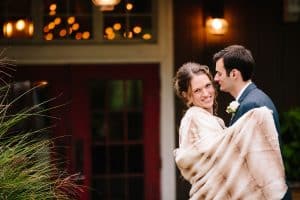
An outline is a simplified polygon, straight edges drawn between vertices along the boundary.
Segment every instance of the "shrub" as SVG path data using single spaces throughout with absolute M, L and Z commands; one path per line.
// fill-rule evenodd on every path
M 300 181 L 300 173 L 299 169 L 300 165 L 300 107 L 296 108 L 294 108 L 282 113 L 280 117 L 281 121 L 282 146 L 282 151 L 285 168 L 286 168 L 287 178 L 290 181 Z
M 30 128 L 26 130 L 20 126 L 23 122 L 34 117 L 47 117 L 48 109 L 42 108 L 48 101 L 19 110 L 14 113 L 14 107 L 22 97 L 36 89 L 35 87 L 18 96 L 11 99 L 9 94 L 13 84 L 9 83 L 6 79 L 10 75 L 4 70 L 14 70 L 9 64 L 7 59 L 0 59 L 0 76 L 0 81 L 2 85 L 0 88 L 0 199 L 11 200 L 46 199 L 59 199 L 64 200 L 77 198 L 81 187 L 76 184 L 77 174 L 70 175 L 65 171 L 57 167 L 58 164 L 52 155 L 55 153 L 53 140 L 43 134 L 51 127 L 46 127 L 36 130 Z M 53 107 L 49 109 L 57 109 Z

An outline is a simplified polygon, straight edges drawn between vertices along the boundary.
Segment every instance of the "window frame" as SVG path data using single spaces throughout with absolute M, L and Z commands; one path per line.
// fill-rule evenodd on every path
M 157 18 L 157 0 L 152 0 L 152 12 L 144 14 L 131 14 L 133 17 L 134 15 L 143 17 L 152 15 L 151 20 L 152 26 L 152 38 L 149 40 L 135 39 L 113 40 L 105 40 L 103 31 L 104 27 L 104 17 L 110 15 L 121 16 L 126 14 L 121 14 L 119 15 L 115 13 L 109 14 L 102 12 L 91 2 L 92 7 L 91 24 L 92 29 L 91 32 L 92 38 L 87 40 L 65 39 L 60 40 L 56 39 L 49 41 L 43 40 L 43 18 L 45 17 L 45 13 L 40 13 L 40 9 L 43 12 L 43 1 L 37 0 L 31 0 L 31 15 L 30 17 L 34 23 L 34 32 L 32 38 L 8 38 L 0 37 L 0 45 L 6 45 L 4 44 L 15 45 L 61 45 L 59 44 L 68 45 L 72 45 L 76 44 L 83 45 L 88 45 L 95 44 L 99 45 L 104 44 L 102 45 L 119 44 L 123 45 L 128 44 L 154 44 L 158 42 L 158 33 L 157 29 L 158 25 Z

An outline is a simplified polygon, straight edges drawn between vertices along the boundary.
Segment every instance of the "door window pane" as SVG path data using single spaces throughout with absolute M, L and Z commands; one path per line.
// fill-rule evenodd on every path
M 94 146 L 92 149 L 92 167 L 93 173 L 98 174 L 104 174 L 108 171 L 106 171 L 107 159 L 107 155 L 106 148 L 103 146 Z
M 92 174 L 93 184 L 95 189 L 92 193 L 92 199 L 102 199 L 143 199 L 144 177 L 144 154 L 143 131 L 143 110 L 142 80 L 94 80 L 89 84 L 91 112 L 92 140 L 92 168 L 93 166 Z M 136 195 L 131 191 L 139 190 Z M 99 182 L 105 182 L 105 185 Z
M 92 139 L 98 141 L 104 141 L 105 139 L 105 118 L 104 114 L 100 112 L 96 112 L 92 114 L 91 124 L 92 130 Z
M 128 148 L 128 171 L 134 173 L 142 173 L 144 169 L 143 145 L 130 145 Z
M 100 80 L 98 81 L 93 81 L 89 84 L 90 98 L 92 114 L 91 120 L 92 134 L 93 139 L 99 142 L 103 142 L 106 138 L 110 141 L 123 141 L 125 138 L 129 140 L 143 140 L 143 124 L 142 101 L 142 80 Z
M 92 182 L 92 184 L 90 190 L 92 194 L 92 196 L 91 194 L 93 200 L 101 200 L 108 199 L 107 196 L 107 191 L 109 191 L 109 186 L 105 178 L 95 178 Z
M 109 161 L 110 173 L 113 174 L 117 174 L 121 173 L 125 171 L 124 165 L 125 161 L 125 151 L 124 146 L 118 145 L 114 145 L 116 146 L 111 146 L 109 147 L 110 155 L 110 163 Z
M 143 139 L 143 116 L 141 112 L 129 112 L 128 115 L 128 139 L 131 140 L 139 140 Z
M 117 200 L 121 200 L 126 199 L 125 196 L 125 180 L 121 178 L 114 178 L 113 180 L 112 178 L 111 184 L 111 188 L 112 188 L 111 192 L 110 196 L 111 194 L 111 199 Z
M 129 195 L 128 199 L 133 200 L 139 200 L 144 199 L 144 182 L 143 178 L 139 177 L 134 177 L 129 179 Z
M 107 94 L 108 92 L 108 97 L 109 109 L 113 111 L 118 111 L 123 109 L 124 103 L 124 81 L 120 80 L 116 80 L 112 81 L 109 81 L 107 87 L 108 85 Z
M 112 113 L 109 113 L 108 119 L 109 123 L 108 121 L 109 130 L 108 135 L 110 140 L 113 141 L 118 141 L 123 140 L 124 136 L 124 117 L 122 112 L 116 112 Z
M 126 92 L 126 104 L 128 108 L 129 109 L 142 110 L 142 81 L 138 80 L 131 80 L 126 82 L 127 91 Z
M 96 80 L 98 81 L 91 81 L 89 85 L 90 89 L 91 103 L 91 109 L 94 110 L 98 110 L 103 111 L 105 107 L 106 88 L 106 81 Z

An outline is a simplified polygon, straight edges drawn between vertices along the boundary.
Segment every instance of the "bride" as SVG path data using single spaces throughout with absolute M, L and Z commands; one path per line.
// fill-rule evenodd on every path
M 229 199 L 281 199 L 286 192 L 287 188 L 285 180 L 284 168 L 279 146 L 278 136 L 272 115 L 272 111 L 266 107 L 256 108 L 249 111 L 245 114 L 232 126 L 226 128 L 222 119 L 215 115 L 216 99 L 216 90 L 213 83 L 213 79 L 207 66 L 189 62 L 183 65 L 177 72 L 174 81 L 174 87 L 178 96 L 184 101 L 188 108 L 181 121 L 179 131 L 179 147 L 174 150 L 175 161 L 183 177 L 190 182 L 191 186 L 189 195 L 191 200 L 208 199 L 218 199 L 222 200 Z

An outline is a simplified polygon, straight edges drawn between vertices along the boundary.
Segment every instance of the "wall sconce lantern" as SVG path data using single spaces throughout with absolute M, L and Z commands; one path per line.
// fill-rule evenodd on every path
M 228 21 L 223 18 L 208 18 L 206 21 L 206 27 L 208 32 L 215 35 L 223 35 L 227 32 L 228 28 Z
M 100 11 L 112 11 L 117 4 L 120 3 L 120 0 L 92 0 L 92 2 L 93 2 L 95 6 L 99 7 Z
M 208 33 L 216 35 L 223 35 L 227 32 L 228 28 L 228 23 L 226 19 L 224 17 L 224 0 L 207 0 L 204 2 L 205 18 L 205 25 L 208 32 Z
M 33 24 L 31 21 L 24 19 L 20 19 L 16 21 L 9 21 L 4 23 L 3 26 L 3 33 L 4 37 L 9 38 L 30 38 L 33 36 L 34 28 Z

